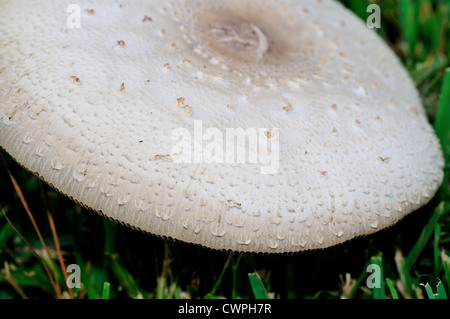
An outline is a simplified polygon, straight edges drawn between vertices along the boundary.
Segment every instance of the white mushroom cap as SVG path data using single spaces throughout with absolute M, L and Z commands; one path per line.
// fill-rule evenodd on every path
M 16 160 L 62 193 L 89 208 L 119 222 L 150 233 L 217 249 L 262 252 L 285 252 L 328 247 L 388 227 L 425 204 L 433 197 L 443 178 L 443 159 L 438 141 L 428 122 L 415 87 L 396 57 L 377 35 L 340 4 L 330 0 L 228 1 L 172 1 L 152 0 L 120 1 L 78 0 L 81 26 L 77 29 L 77 8 L 71 10 L 64 1 L 4 0 L 0 5 L 0 145 Z M 271 140 L 279 142 L 279 161 L 268 175 L 263 161 L 238 163 L 179 163 L 173 150 L 177 142 L 171 136 L 180 128 L 193 134 L 196 123 L 223 132 L 228 128 L 266 128 L 265 137 L 273 155 L 277 149 Z

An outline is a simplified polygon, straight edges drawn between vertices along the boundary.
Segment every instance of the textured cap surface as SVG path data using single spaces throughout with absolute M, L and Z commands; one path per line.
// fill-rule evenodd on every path
M 84 205 L 115 220 L 150 233 L 219 249 L 264 252 L 284 252 L 327 247 L 390 226 L 431 199 L 442 181 L 443 161 L 439 143 L 428 123 L 416 89 L 396 57 L 375 33 L 335 1 L 288 0 L 272 1 L 146 1 L 77 1 L 79 7 L 68 8 L 65 1 L 3 0 L 0 4 L 0 145 L 20 163 L 64 194 Z M 259 152 L 265 141 L 272 154 L 280 154 L 273 162 L 207 161 L 193 148 L 191 164 L 181 160 L 175 149 L 181 133 L 191 133 L 194 147 L 211 145 L 211 136 L 219 137 L 231 128 L 247 130 L 249 142 L 251 132 L 263 132 Z M 226 147 L 224 157 L 232 151 Z

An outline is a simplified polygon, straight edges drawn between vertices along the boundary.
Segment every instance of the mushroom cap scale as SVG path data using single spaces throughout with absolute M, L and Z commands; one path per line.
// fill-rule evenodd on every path
M 391 226 L 406 215 L 424 205 L 433 197 L 443 178 L 443 157 L 437 138 L 428 122 L 417 91 L 398 59 L 382 40 L 344 7 L 335 1 L 214 1 L 133 1 L 122 5 L 120 1 L 78 1 L 81 25 L 73 27 L 69 20 L 77 11 L 69 11 L 63 2 L 14 0 L 1 2 L 0 10 L 0 146 L 25 167 L 64 194 L 107 217 L 149 233 L 218 249 L 276 253 L 328 247 Z M 225 132 L 231 128 L 250 132 L 263 130 L 269 148 L 279 143 L 275 171 L 263 175 L 264 162 L 207 162 L 193 149 L 190 163 L 178 162 L 174 150 L 177 132 L 189 132 L 194 145 L 208 146 L 208 141 L 198 132 Z

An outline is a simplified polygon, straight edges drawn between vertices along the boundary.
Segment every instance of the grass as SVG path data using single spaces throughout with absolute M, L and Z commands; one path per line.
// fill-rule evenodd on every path
M 328 249 L 281 256 L 231 253 L 215 251 L 193 245 L 156 238 L 122 227 L 83 209 L 51 189 L 17 165 L 5 153 L 6 163 L 0 163 L 0 272 L 0 298 L 74 298 L 78 299 L 153 298 L 260 298 L 335 299 L 339 298 L 366 299 L 447 298 L 450 294 L 450 194 L 449 179 L 450 157 L 450 59 L 449 27 L 450 1 L 413 0 L 387 1 L 348 0 L 342 2 L 364 20 L 368 15 L 365 10 L 370 2 L 381 6 L 382 28 L 377 31 L 399 56 L 417 85 L 430 121 L 442 143 L 446 161 L 445 179 L 443 185 L 434 199 L 425 207 L 407 217 L 394 227 L 366 238 L 361 238 Z M 66 270 L 69 264 L 78 264 L 81 277 L 81 288 L 74 287 L 69 289 L 66 282 L 72 278 Z M 368 277 L 378 270 L 380 274 L 378 285 L 371 289 L 367 283 Z M 376 265 L 375 270 L 367 271 L 370 264 Z

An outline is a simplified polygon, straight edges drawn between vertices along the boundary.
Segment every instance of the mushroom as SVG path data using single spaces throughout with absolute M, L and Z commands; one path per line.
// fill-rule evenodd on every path
M 413 83 L 396 56 L 379 37 L 339 3 L 330 0 L 220 1 L 120 1 L 80 0 L 69 11 L 64 2 L 28 0 L 3 0 L 0 7 L 0 146 L 19 163 L 56 189 L 81 205 L 120 223 L 155 235 L 223 250 L 277 253 L 329 247 L 388 227 L 431 200 L 443 178 L 443 158 L 439 143 L 429 123 Z

